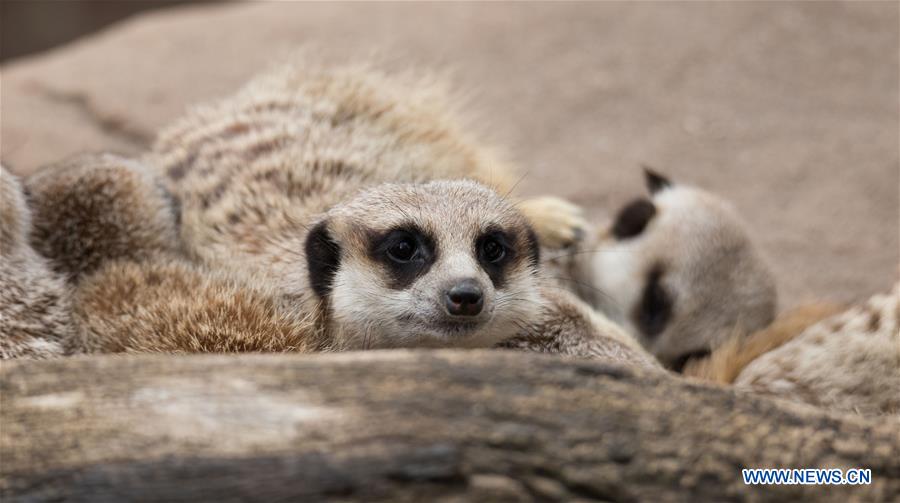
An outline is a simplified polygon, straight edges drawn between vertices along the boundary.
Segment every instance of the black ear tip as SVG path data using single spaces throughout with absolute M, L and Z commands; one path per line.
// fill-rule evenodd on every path
M 661 190 L 672 186 L 671 180 L 647 165 L 641 165 L 644 172 L 646 186 L 652 195 Z

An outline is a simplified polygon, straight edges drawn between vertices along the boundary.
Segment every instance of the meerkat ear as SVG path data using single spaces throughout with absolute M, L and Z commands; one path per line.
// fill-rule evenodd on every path
M 305 248 L 310 286 L 319 298 L 326 298 L 330 293 L 335 275 L 338 269 L 340 260 L 340 246 L 332 237 L 328 229 L 328 221 L 322 221 L 313 227 L 309 232 L 306 239 Z
M 664 189 L 672 186 L 671 180 L 645 165 L 643 169 L 647 188 L 652 195 Z
M 632 201 L 620 210 L 615 219 L 611 231 L 612 235 L 619 240 L 635 237 L 641 234 L 655 215 L 657 210 L 653 202 L 645 198 L 640 198 Z

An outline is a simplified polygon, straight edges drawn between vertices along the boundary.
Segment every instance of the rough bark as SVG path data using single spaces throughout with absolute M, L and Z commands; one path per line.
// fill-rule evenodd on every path
M 900 495 L 900 422 L 824 415 L 815 410 L 664 377 L 642 375 L 588 361 L 513 352 L 394 351 L 320 355 L 296 355 L 83 357 L 51 361 L 3 363 L 0 493 L 5 501 L 23 500 L 116 501 L 125 500 L 206 501 L 268 501 L 324 499 L 414 501 L 592 499 L 615 501 L 686 500 L 779 500 L 806 497 L 827 500 L 896 500 Z M 873 481 L 869 486 L 744 486 L 741 467 L 871 468 Z

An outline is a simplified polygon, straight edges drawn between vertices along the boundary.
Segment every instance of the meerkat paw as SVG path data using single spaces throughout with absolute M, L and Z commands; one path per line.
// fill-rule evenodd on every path
M 46 167 L 25 181 L 33 211 L 32 246 L 49 259 L 55 270 L 73 279 L 95 270 L 106 261 L 118 259 L 139 259 L 161 251 L 173 251 L 177 249 L 176 206 L 152 171 L 136 160 L 112 154 L 81 156 Z
M 583 215 L 583 211 L 579 206 L 560 198 L 549 196 L 544 196 L 525 200 L 519 204 L 519 208 L 530 221 L 536 233 L 541 246 L 553 249 L 559 249 L 574 246 L 583 239 L 589 226 Z
M 572 294 L 557 288 L 543 288 L 544 311 L 540 322 L 532 326 L 523 327 L 513 338 L 499 344 L 498 347 L 587 358 L 631 369 L 657 374 L 666 373 L 658 361 L 644 349 L 620 327 L 598 313 Z

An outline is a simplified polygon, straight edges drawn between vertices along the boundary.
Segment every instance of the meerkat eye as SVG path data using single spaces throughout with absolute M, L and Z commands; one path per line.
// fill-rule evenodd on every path
M 418 250 L 417 242 L 409 235 L 400 237 L 388 248 L 387 253 L 390 259 L 399 263 L 407 263 L 414 259 Z
M 411 225 L 407 225 L 382 233 L 376 233 L 370 234 L 369 255 L 372 259 L 384 265 L 387 274 L 388 286 L 393 289 L 400 290 L 407 288 L 418 278 L 425 274 L 435 262 L 438 252 L 436 240 L 426 232 Z
M 504 288 L 508 265 L 517 263 L 518 251 L 517 246 L 521 246 L 521 238 L 508 234 L 496 227 L 491 227 L 475 241 L 473 251 L 482 268 L 488 275 L 496 288 Z
M 492 237 L 488 237 L 481 243 L 480 252 L 484 261 L 491 263 L 496 263 L 502 260 L 506 254 L 505 246 L 496 239 Z

